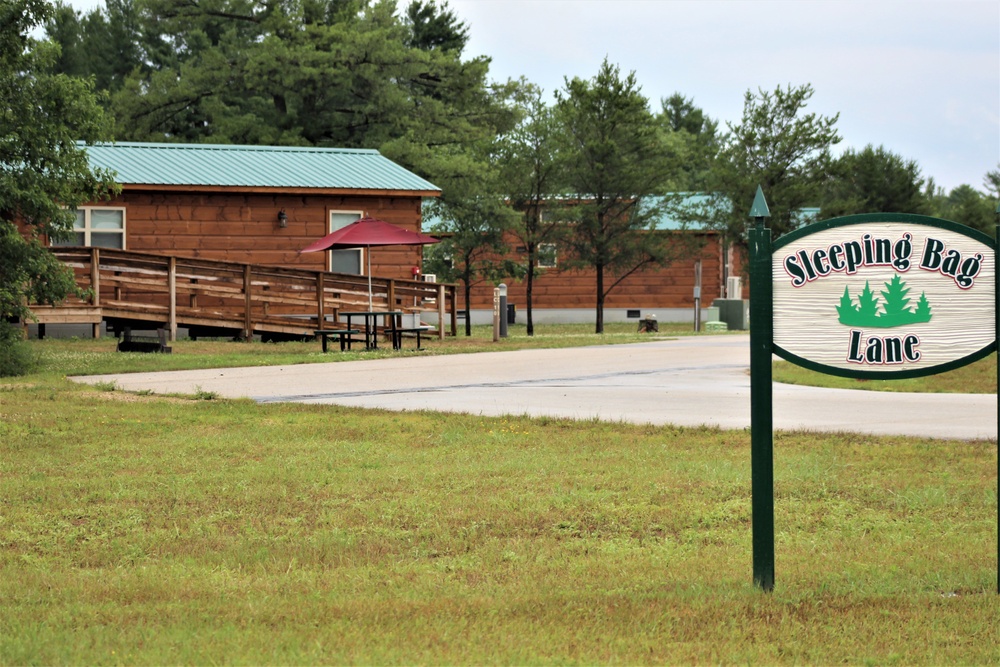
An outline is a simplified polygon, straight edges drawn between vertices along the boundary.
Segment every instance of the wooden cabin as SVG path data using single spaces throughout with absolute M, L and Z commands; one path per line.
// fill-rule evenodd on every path
M 413 312 L 434 311 L 440 323 L 446 320 L 446 300 L 454 331 L 453 287 L 443 290 L 420 281 L 422 254 L 420 246 L 375 247 L 368 258 L 363 247 L 303 254 L 300 249 L 367 214 L 408 230 L 420 231 L 423 198 L 438 196 L 440 189 L 372 150 L 156 143 L 116 143 L 85 147 L 91 167 L 112 170 L 123 191 L 114 199 L 79 206 L 72 238 L 50 244 L 58 257 L 73 267 L 79 285 L 92 295 L 85 301 L 71 299 L 56 307 L 32 307 L 42 336 L 45 324 L 91 324 L 96 337 L 103 324 L 118 331 L 129 327 L 168 328 L 173 339 L 179 326 L 194 331 L 232 331 L 243 338 L 305 334 L 338 319 L 340 310 L 369 310 L 373 300 L 382 307 Z
M 422 198 L 439 196 L 440 189 L 372 150 L 318 148 L 121 142 L 86 147 L 91 167 L 113 170 L 122 188 L 121 195 L 109 202 L 95 202 L 78 208 L 75 238 L 60 245 L 107 247 L 125 250 L 293 268 L 306 268 L 363 274 L 368 261 L 362 249 L 299 255 L 299 249 L 366 214 L 420 232 Z M 421 265 L 421 248 L 397 246 L 376 249 L 371 256 L 371 274 L 389 278 L 411 278 Z
M 723 248 L 719 235 L 714 232 L 673 232 L 695 236 L 684 243 L 690 243 L 690 254 L 664 267 L 639 271 L 626 278 L 607 295 L 604 305 L 604 322 L 638 320 L 652 314 L 660 321 L 694 321 L 695 295 L 699 293 L 701 309 L 709 308 L 715 299 L 726 298 L 727 277 L 740 275 L 737 269 L 734 274 L 734 257 Z M 594 322 L 596 298 L 596 272 L 592 269 L 565 269 L 560 267 L 560 260 L 565 260 L 564 251 L 557 245 L 549 251 L 549 257 L 533 284 L 533 322 L 538 323 L 567 322 Z M 523 311 L 526 306 L 526 282 L 507 280 L 507 304 L 513 305 L 518 322 L 525 322 Z M 479 284 L 472 289 L 471 308 L 481 314 L 474 321 L 491 314 L 493 285 Z M 511 257 L 526 262 L 525 250 L 513 242 Z M 605 284 L 610 284 L 615 278 L 606 273 Z M 459 310 L 465 307 L 459 289 Z M 703 312 L 700 316 L 701 321 L 707 315 Z
M 694 322 L 696 295 L 701 309 L 699 320 L 704 322 L 709 314 L 706 310 L 717 299 L 742 299 L 746 291 L 740 284 L 738 294 L 731 278 L 743 275 L 739 254 L 725 244 L 718 232 L 704 228 L 689 229 L 668 215 L 656 222 L 655 230 L 646 233 L 664 234 L 675 238 L 679 257 L 667 266 L 645 269 L 630 275 L 607 295 L 604 305 L 604 322 L 636 321 L 654 314 L 659 321 Z M 596 305 L 596 272 L 592 269 L 567 268 L 567 247 L 553 242 L 545 247 L 533 285 L 532 316 L 535 323 L 594 322 Z M 494 284 L 480 282 L 471 289 L 471 315 L 473 323 L 484 324 L 492 320 Z M 526 280 L 506 280 L 508 307 L 513 306 L 516 323 L 525 323 Z M 505 258 L 526 266 L 527 250 L 512 234 L 506 234 L 508 252 Z M 686 199 L 690 205 L 702 204 L 707 195 L 689 195 Z M 465 311 L 464 290 L 458 289 L 458 309 Z M 604 284 L 609 285 L 616 279 L 606 272 Z

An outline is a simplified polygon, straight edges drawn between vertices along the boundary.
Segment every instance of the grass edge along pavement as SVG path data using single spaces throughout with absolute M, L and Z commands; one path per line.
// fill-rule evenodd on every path
M 989 664 L 999 660 L 1000 601 L 996 593 L 996 444 L 780 432 L 775 439 L 777 591 L 765 596 L 750 586 L 749 435 L 745 432 L 546 419 L 497 418 L 146 396 L 72 384 L 50 372 L 0 383 L 0 663 L 426 663 L 679 662 Z
M 269 344 L 203 340 L 199 341 L 181 340 L 173 343 L 174 354 L 116 353 L 114 339 L 53 339 L 25 341 L 27 352 L 35 357 L 40 373 L 50 372 L 59 375 L 83 375 L 231 367 L 336 362 L 403 356 L 453 354 L 538 348 L 549 348 L 632 343 L 691 335 L 732 335 L 744 332 L 732 332 L 717 334 L 692 334 L 689 325 L 678 323 L 662 323 L 658 334 L 640 334 L 631 323 L 608 323 L 605 334 L 594 334 L 588 325 L 537 325 L 537 336 L 526 337 L 523 325 L 511 325 L 509 337 L 496 343 L 492 342 L 492 327 L 473 326 L 473 336 L 427 340 L 424 350 L 389 350 L 322 353 L 317 342 Z M 979 393 L 996 393 L 997 379 L 996 356 L 992 355 L 968 366 L 937 375 L 901 380 L 862 380 L 837 377 L 808 370 L 786 361 L 773 362 L 773 378 L 775 382 L 825 387 L 881 391 Z

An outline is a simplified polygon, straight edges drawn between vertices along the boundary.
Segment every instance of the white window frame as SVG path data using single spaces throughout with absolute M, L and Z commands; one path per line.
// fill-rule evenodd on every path
M 538 268 L 557 268 L 557 245 L 554 243 L 540 243 L 538 246 L 538 255 L 537 264 Z M 543 261 L 543 255 L 549 253 L 543 253 L 543 249 L 551 249 L 551 261 L 549 262 Z
M 83 227 L 78 227 L 75 222 L 71 234 L 71 241 L 55 241 L 50 239 L 50 246 L 59 246 L 64 247 L 77 245 L 76 235 L 82 233 L 84 237 L 83 247 L 92 247 L 92 233 L 106 234 L 117 233 L 121 235 L 121 250 L 127 249 L 127 216 L 125 207 L 110 207 L 106 206 L 90 207 L 84 207 L 75 208 L 74 213 L 83 213 Z M 104 212 L 120 212 L 122 224 L 120 229 L 97 228 L 93 227 L 92 217 L 93 211 Z M 110 246 L 97 246 L 107 248 Z
M 349 210 L 337 210 L 331 209 L 327 211 L 327 219 L 328 233 L 332 233 L 346 226 L 355 220 L 360 219 L 365 216 L 363 211 Z M 333 250 L 328 253 L 327 262 L 327 270 L 332 272 L 333 266 L 334 252 L 350 253 L 355 252 L 358 254 L 358 265 L 360 269 L 359 275 L 365 275 L 365 260 L 363 248 L 351 249 Z M 343 216 L 356 216 L 354 220 L 335 226 L 334 219 L 334 215 Z

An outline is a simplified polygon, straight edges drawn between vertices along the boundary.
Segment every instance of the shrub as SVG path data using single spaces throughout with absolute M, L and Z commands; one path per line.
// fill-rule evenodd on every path
M 5 321 L 0 320 L 0 377 L 6 377 L 23 375 L 31 371 L 37 364 L 37 357 L 31 350 L 27 343 L 23 338 L 22 330 L 17 326 Z

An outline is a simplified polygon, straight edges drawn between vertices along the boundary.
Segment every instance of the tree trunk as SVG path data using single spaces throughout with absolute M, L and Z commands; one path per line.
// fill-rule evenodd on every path
M 465 334 L 467 337 L 471 337 L 471 275 L 463 276 L 465 305 Z
M 527 326 L 526 330 L 528 336 L 533 336 L 534 331 L 533 324 L 532 305 L 533 283 L 535 263 L 533 255 L 529 253 L 529 257 L 527 277 L 526 288 L 526 316 Z
M 604 264 L 595 265 L 596 271 L 596 292 L 597 292 L 595 320 L 596 324 L 595 333 L 599 334 L 603 334 L 604 330 L 604 301 L 605 297 L 604 286 Z

